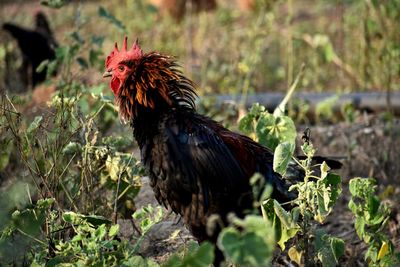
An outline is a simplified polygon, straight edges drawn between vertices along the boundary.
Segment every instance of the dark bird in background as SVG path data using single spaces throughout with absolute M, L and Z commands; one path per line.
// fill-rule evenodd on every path
M 21 72 L 22 79 L 25 81 L 26 85 L 31 85 L 33 87 L 46 79 L 46 69 L 40 72 L 36 72 L 37 67 L 45 60 L 51 60 L 55 59 L 55 49 L 58 45 L 51 30 L 47 19 L 44 13 L 38 12 L 35 16 L 35 29 L 27 29 L 11 23 L 4 23 L 2 27 L 5 31 L 9 32 L 16 40 L 21 51 L 23 59 L 22 61 Z
M 255 172 L 261 173 L 273 188 L 272 198 L 282 202 L 294 199 L 297 194 L 287 191 L 290 185 L 303 178 L 304 174 L 300 167 L 294 164 L 289 166 L 286 176 L 282 177 L 273 171 L 273 153 L 267 148 L 257 143 L 248 137 L 231 131 L 209 118 L 195 112 L 195 85 L 179 71 L 176 61 L 171 57 L 154 52 L 143 53 L 137 41 L 127 50 L 127 38 L 124 39 L 122 50 L 118 49 L 117 44 L 105 61 L 106 71 L 102 77 L 111 77 L 110 86 L 115 96 L 115 101 L 119 108 L 120 117 L 131 123 L 134 136 L 140 148 L 142 161 L 149 175 L 152 188 L 159 203 L 181 215 L 185 223 L 199 243 L 207 239 L 215 244 L 220 228 L 212 233 L 207 232 L 207 222 L 211 215 L 217 214 L 225 224 L 227 214 L 232 212 L 239 216 L 244 216 L 246 211 L 252 209 L 253 197 L 249 179 Z M 220 251 L 216 250 L 216 266 L 223 259 Z

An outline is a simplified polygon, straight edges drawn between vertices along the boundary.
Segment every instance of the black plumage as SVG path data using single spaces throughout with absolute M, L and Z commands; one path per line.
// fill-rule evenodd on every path
M 250 177 L 258 171 L 273 188 L 272 197 L 281 202 L 285 202 L 296 197 L 296 193 L 287 191 L 291 184 L 303 179 L 304 171 L 295 164 L 290 164 L 284 178 L 273 170 L 273 152 L 246 136 L 230 131 L 211 119 L 196 113 L 194 100 L 196 96 L 193 83 L 180 72 L 174 59 L 154 52 L 144 54 L 136 42 L 129 51 L 125 39 L 122 51 L 118 50 L 117 45 L 106 61 L 106 70 L 104 77 L 111 76 L 110 86 L 114 93 L 120 114 L 125 119 L 130 121 L 134 132 L 134 136 L 140 147 L 142 161 L 149 175 L 152 187 L 159 203 L 181 215 L 194 236 L 200 241 L 209 240 L 215 243 L 221 227 L 214 227 L 212 232 L 207 226 L 209 218 L 217 214 L 222 224 L 227 224 L 227 215 L 232 212 L 241 217 L 249 210 L 253 209 L 253 193 L 249 181 Z M 216 265 L 222 260 L 221 252 L 216 249 Z
M 44 13 L 38 12 L 35 18 L 35 23 L 36 25 L 34 29 L 27 29 L 11 23 L 4 23 L 2 27 L 5 31 L 9 32 L 16 40 L 21 51 L 23 59 L 21 68 L 22 78 L 25 81 L 30 85 L 34 86 L 46 79 L 46 70 L 39 72 L 36 71 L 37 67 L 45 60 L 51 60 L 55 59 L 55 49 L 58 45 L 54 37 Z

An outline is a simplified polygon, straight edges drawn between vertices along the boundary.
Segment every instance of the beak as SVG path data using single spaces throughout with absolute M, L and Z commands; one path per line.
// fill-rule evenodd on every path
M 112 71 L 105 71 L 103 74 L 103 78 L 109 77 L 112 76 Z

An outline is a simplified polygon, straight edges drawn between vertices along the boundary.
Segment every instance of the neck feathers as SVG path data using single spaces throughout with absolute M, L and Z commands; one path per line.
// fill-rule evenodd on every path
M 116 98 L 116 102 L 120 109 L 120 114 L 122 118 L 129 121 L 136 118 L 142 114 L 161 113 L 173 109 L 178 109 L 195 110 L 195 99 L 196 95 L 193 82 L 182 75 L 178 68 L 177 63 L 170 57 L 158 54 L 153 52 L 146 54 L 133 66 L 134 72 L 127 80 Z

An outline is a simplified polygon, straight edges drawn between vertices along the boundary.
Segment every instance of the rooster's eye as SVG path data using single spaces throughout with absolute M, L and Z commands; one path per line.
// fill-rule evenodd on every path
M 123 72 L 124 68 L 123 66 L 119 66 L 118 68 L 121 72 L 122 70 Z

